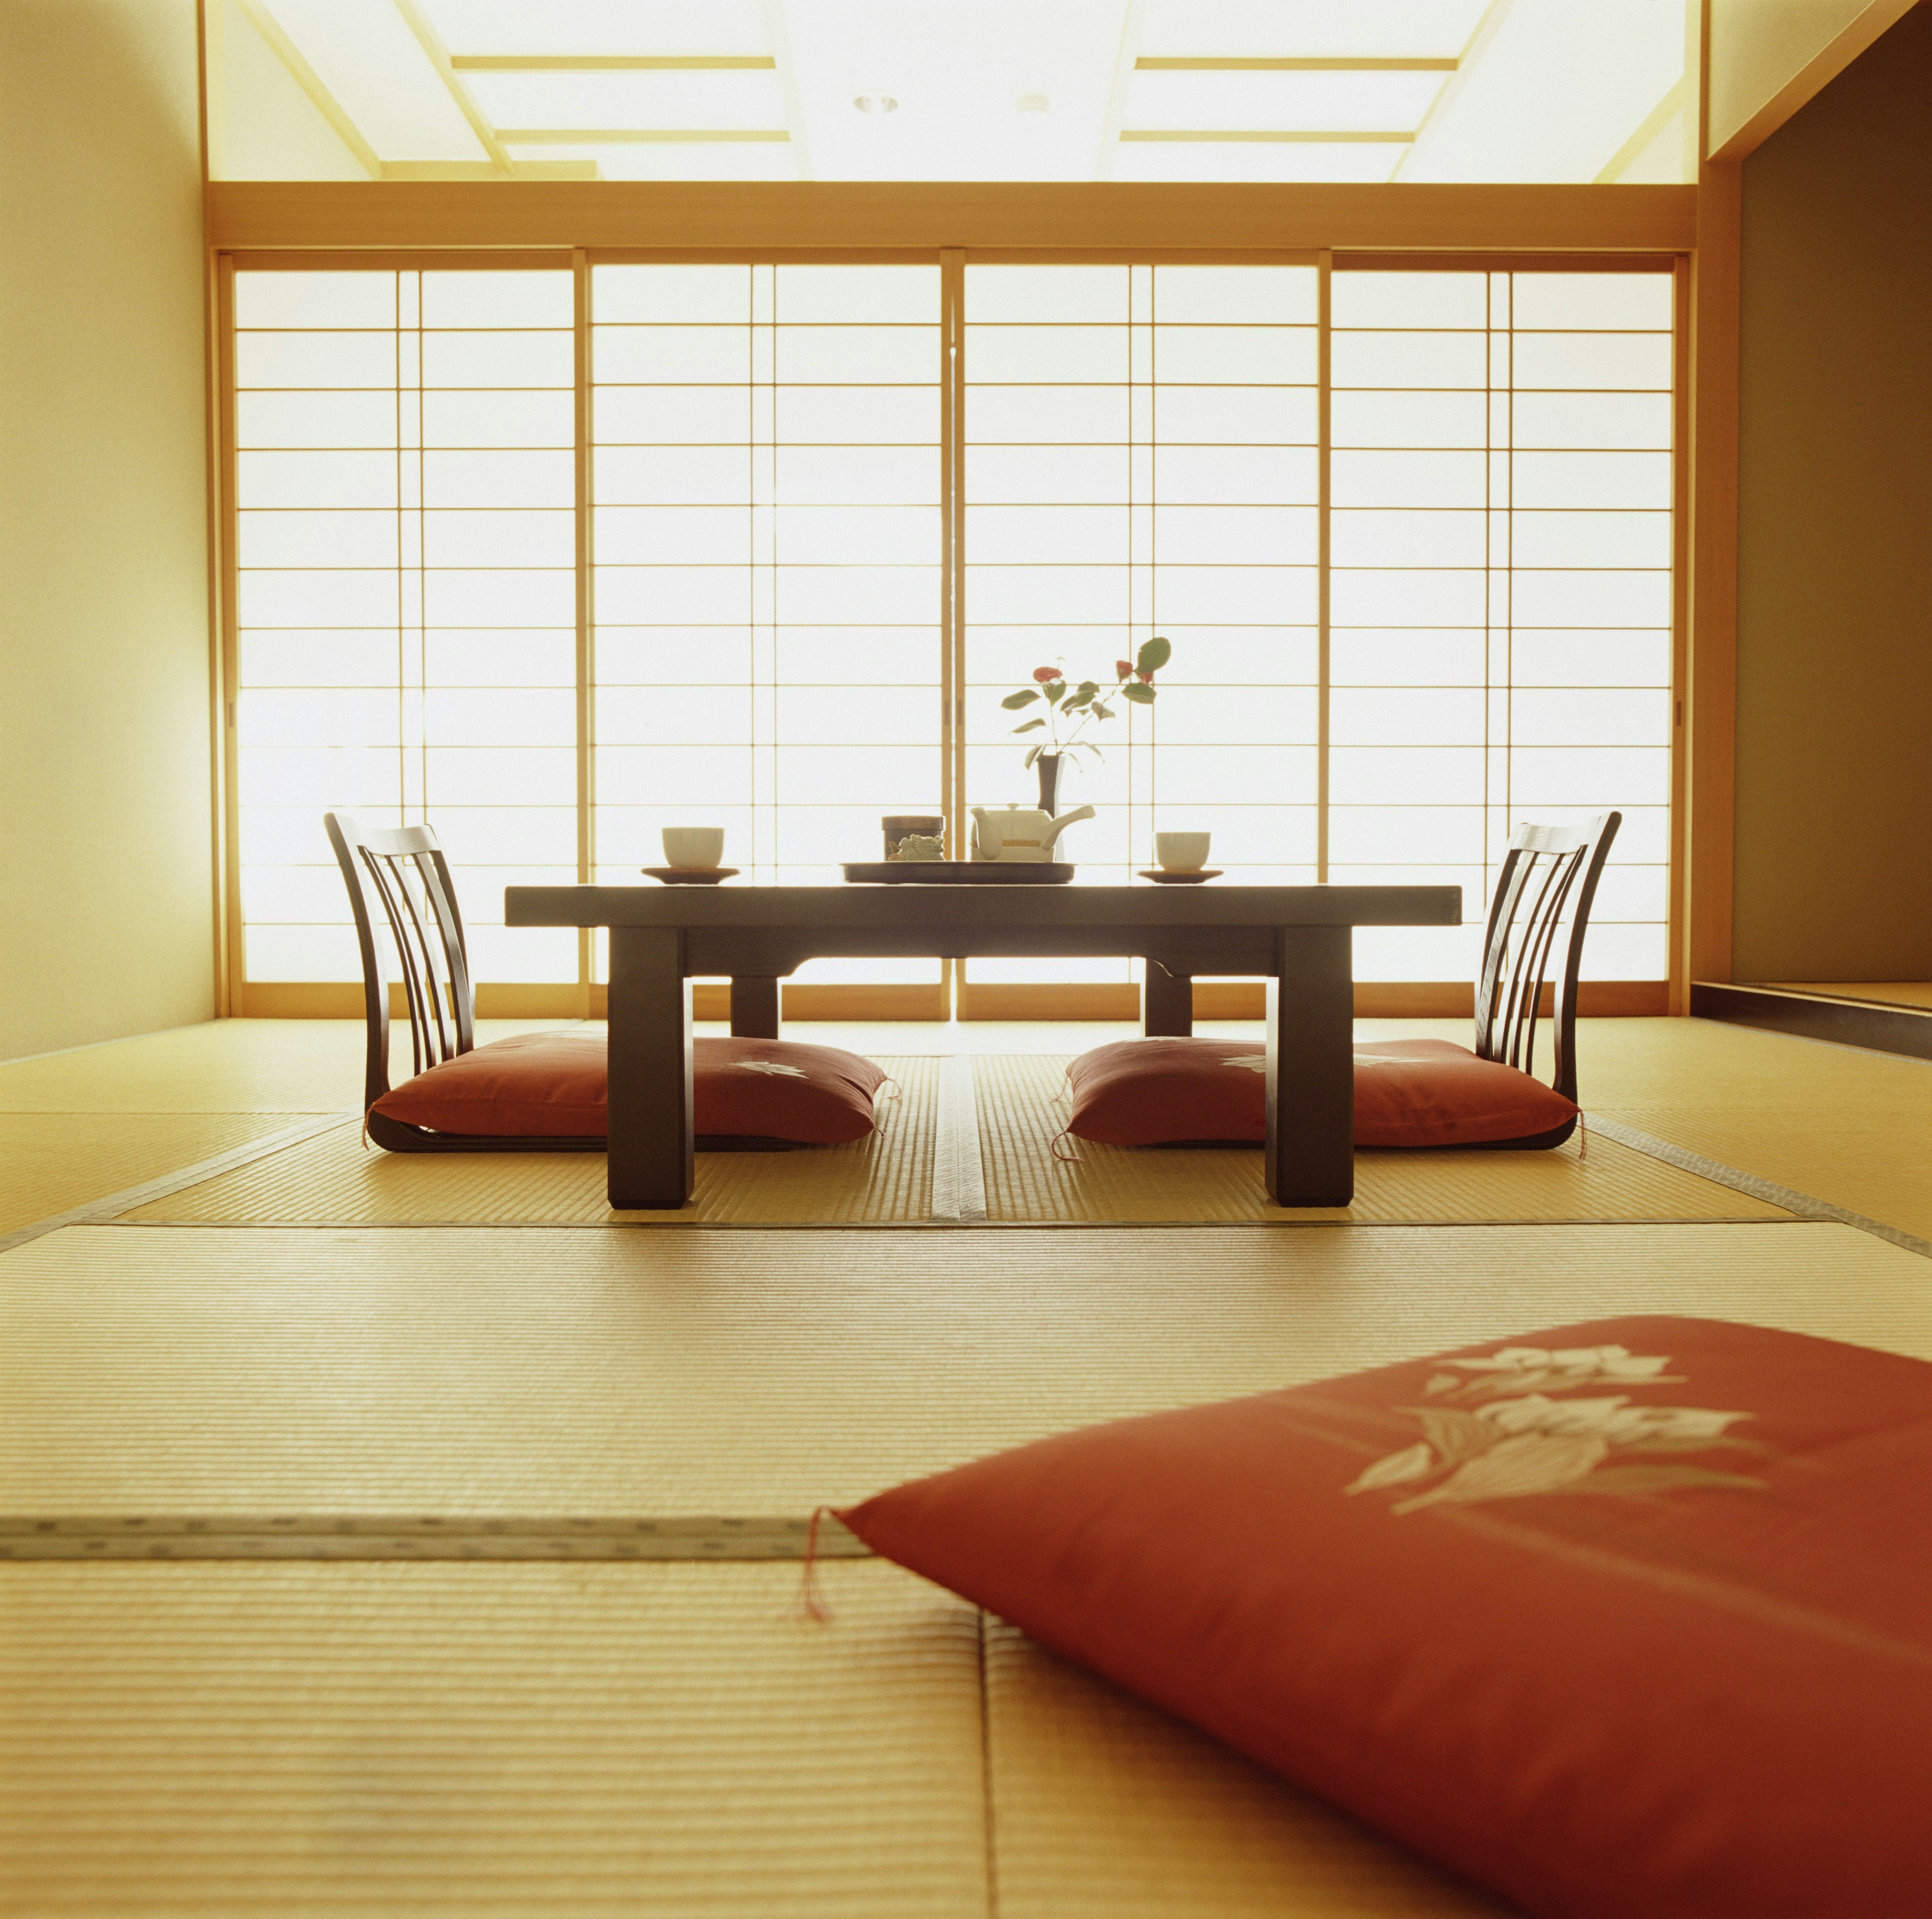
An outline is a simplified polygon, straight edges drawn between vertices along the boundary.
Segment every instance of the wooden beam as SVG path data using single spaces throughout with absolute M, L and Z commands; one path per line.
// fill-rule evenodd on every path
M 1690 481 L 1688 650 L 1686 679 L 1684 946 L 1681 978 L 1726 982 L 1732 976 L 1735 801 L 1739 349 L 1742 182 L 1738 164 L 1712 163 L 1705 166 L 1698 193 L 1698 243 L 1690 268 L 1689 364 Z
M 1455 72 L 1460 64 L 1457 57 L 1280 57 L 1227 56 L 1200 57 L 1141 56 L 1134 62 L 1138 70 L 1313 72 Z
M 1047 250 L 1252 252 L 1332 249 L 1687 253 L 1698 238 L 1697 189 L 1688 186 L 1305 184 L 509 181 L 494 183 L 214 182 L 209 189 L 211 238 L 222 248 L 577 247 L 736 253 L 850 248 L 936 251 L 940 246 Z
M 450 55 L 449 64 L 454 71 L 524 72 L 657 71 L 772 70 L 777 64 L 772 55 Z
M 1416 136 L 1412 131 L 1223 130 L 1124 130 L 1118 137 L 1122 143 L 1162 143 L 1411 144 Z

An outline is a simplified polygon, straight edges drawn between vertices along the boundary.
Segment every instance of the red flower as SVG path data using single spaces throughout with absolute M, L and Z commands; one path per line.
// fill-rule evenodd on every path
M 1043 685 L 1058 681 L 1063 677 L 1060 670 L 1056 667 L 1044 667 L 1034 670 L 1032 677 L 1036 682 Z
M 1152 685 L 1155 674 L 1150 670 L 1138 672 L 1136 677 L 1143 684 Z
M 1134 671 L 1130 661 L 1124 660 L 1117 660 L 1115 665 L 1117 679 L 1125 682 Z

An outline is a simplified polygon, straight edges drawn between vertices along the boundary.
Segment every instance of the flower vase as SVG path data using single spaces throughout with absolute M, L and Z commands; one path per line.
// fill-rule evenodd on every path
M 1058 754 L 1042 754 L 1036 763 L 1039 780 L 1039 808 L 1051 818 L 1057 814 L 1057 789 L 1064 757 Z

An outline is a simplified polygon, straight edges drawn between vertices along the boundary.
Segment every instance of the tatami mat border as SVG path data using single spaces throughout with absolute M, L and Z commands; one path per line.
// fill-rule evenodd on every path
M 756 1561 L 872 1557 L 871 1549 L 829 1514 L 821 1515 L 814 1543 L 809 1519 L 796 1516 L 584 1517 L 418 1517 L 301 1514 L 268 1516 L 0 1516 L 0 1561 L 236 1561 L 326 1560 L 352 1561 Z
M 194 1163 L 142 1184 L 113 1192 L 85 1205 L 0 1234 L 0 1254 L 68 1226 L 112 1223 L 118 1216 L 251 1163 L 341 1126 L 358 1122 L 362 1116 L 358 1108 L 309 1118 L 260 1136 L 229 1151 Z
M 1801 1220 L 1841 1224 L 1872 1235 L 1915 1255 L 1932 1259 L 1932 1242 L 1824 1200 L 1750 1174 L 1600 1116 L 1592 1115 L 1589 1126 L 1617 1142 L 1691 1174 L 1786 1210 Z

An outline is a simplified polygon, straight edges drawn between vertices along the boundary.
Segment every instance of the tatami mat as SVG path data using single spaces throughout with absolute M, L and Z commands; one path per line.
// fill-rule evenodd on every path
M 1444 1873 L 1196 1731 L 1050 1654 L 1009 1627 L 989 1621 L 986 1648 L 987 1735 L 998 1919 L 1170 1919 L 1179 1914 L 1248 1919 L 1486 1919 L 1515 1910 Z
M 1068 1141 L 1078 1162 L 1057 1159 L 1052 1146 L 1064 1110 L 1050 1103 L 1068 1062 L 1059 1057 L 981 1056 L 971 1060 L 987 1218 L 992 1223 L 1442 1223 L 1634 1219 L 1787 1219 L 1786 1212 L 1606 1139 L 1544 1153 L 1360 1153 L 1356 1202 L 1348 1209 L 1280 1209 L 1265 1198 L 1258 1150 L 1128 1149 Z M 448 1224 L 912 1224 L 929 1216 L 940 1060 L 928 1057 L 882 1061 L 904 1089 L 878 1137 L 850 1146 L 786 1154 L 700 1155 L 694 1202 L 676 1213 L 614 1213 L 605 1202 L 602 1157 L 560 1154 L 398 1156 L 367 1148 L 350 1125 L 129 1212 L 128 1223 Z
M 54 1216 L 193 1165 L 284 1129 L 292 1117 L 286 1113 L 0 1112 L 0 1234 Z
M 236 1113 L 246 1111 L 291 1115 L 340 1109 L 356 1105 L 364 1087 L 365 1027 L 360 1020 L 223 1019 L 94 1045 L 0 1063 L 0 1112 Z M 480 1021 L 476 1029 L 479 1043 L 562 1023 L 553 1021 Z M 407 1022 L 392 1024 L 392 1072 L 399 1081 L 410 1072 Z
M 784 1153 L 698 1154 L 694 1201 L 676 1213 L 613 1212 L 606 1199 L 607 1163 L 602 1153 L 399 1155 L 364 1145 L 354 1123 L 142 1207 L 124 1216 L 131 1223 L 173 1222 L 382 1225 L 586 1225 L 629 1222 L 675 1225 L 800 1223 L 850 1225 L 921 1222 L 930 1216 L 938 1059 L 880 1059 L 902 1091 L 880 1102 L 881 1131 L 860 1142 Z
M 0 1909 L 20 1915 L 494 1914 L 822 1919 L 984 1919 L 987 1909 L 977 1614 L 882 1561 L 827 1566 L 835 1627 L 797 1620 L 796 1567 L 33 1566 L 8 1568 L 0 1586 Z
M 1054 1158 L 1051 1142 L 1065 1122 L 1066 1106 L 1052 1103 L 1064 1080 L 1066 1059 L 1011 1055 L 975 1060 L 988 1219 L 998 1222 L 1268 1221 L 1291 1224 L 1345 1220 L 1370 1224 L 1620 1220 L 1789 1219 L 1784 1210 L 1697 1177 L 1612 1141 L 1592 1139 L 1586 1156 L 1576 1141 L 1550 1152 L 1358 1152 L 1355 1202 L 1348 1208 L 1282 1210 L 1266 1199 L 1259 1149 L 1131 1149 L 1064 1139 L 1060 1151 L 1078 1154 L 1077 1163 Z
M 1928 1239 L 1932 1231 L 1932 1063 L 1710 1021 L 1658 1019 L 1590 1022 L 1579 1042 L 1584 1079 L 1593 1111 L 1722 1163 Z
M 1708 1315 L 1784 1326 L 1932 1358 L 1932 1271 L 1923 1259 L 1846 1227 L 1790 1225 L 1387 1228 L 1237 1234 L 1187 1231 L 697 1234 L 74 1228 L 0 1255 L 0 1511 L 20 1514 L 798 1515 L 1040 1436 L 1098 1420 L 1271 1387 L 1584 1318 L 1639 1312 Z

